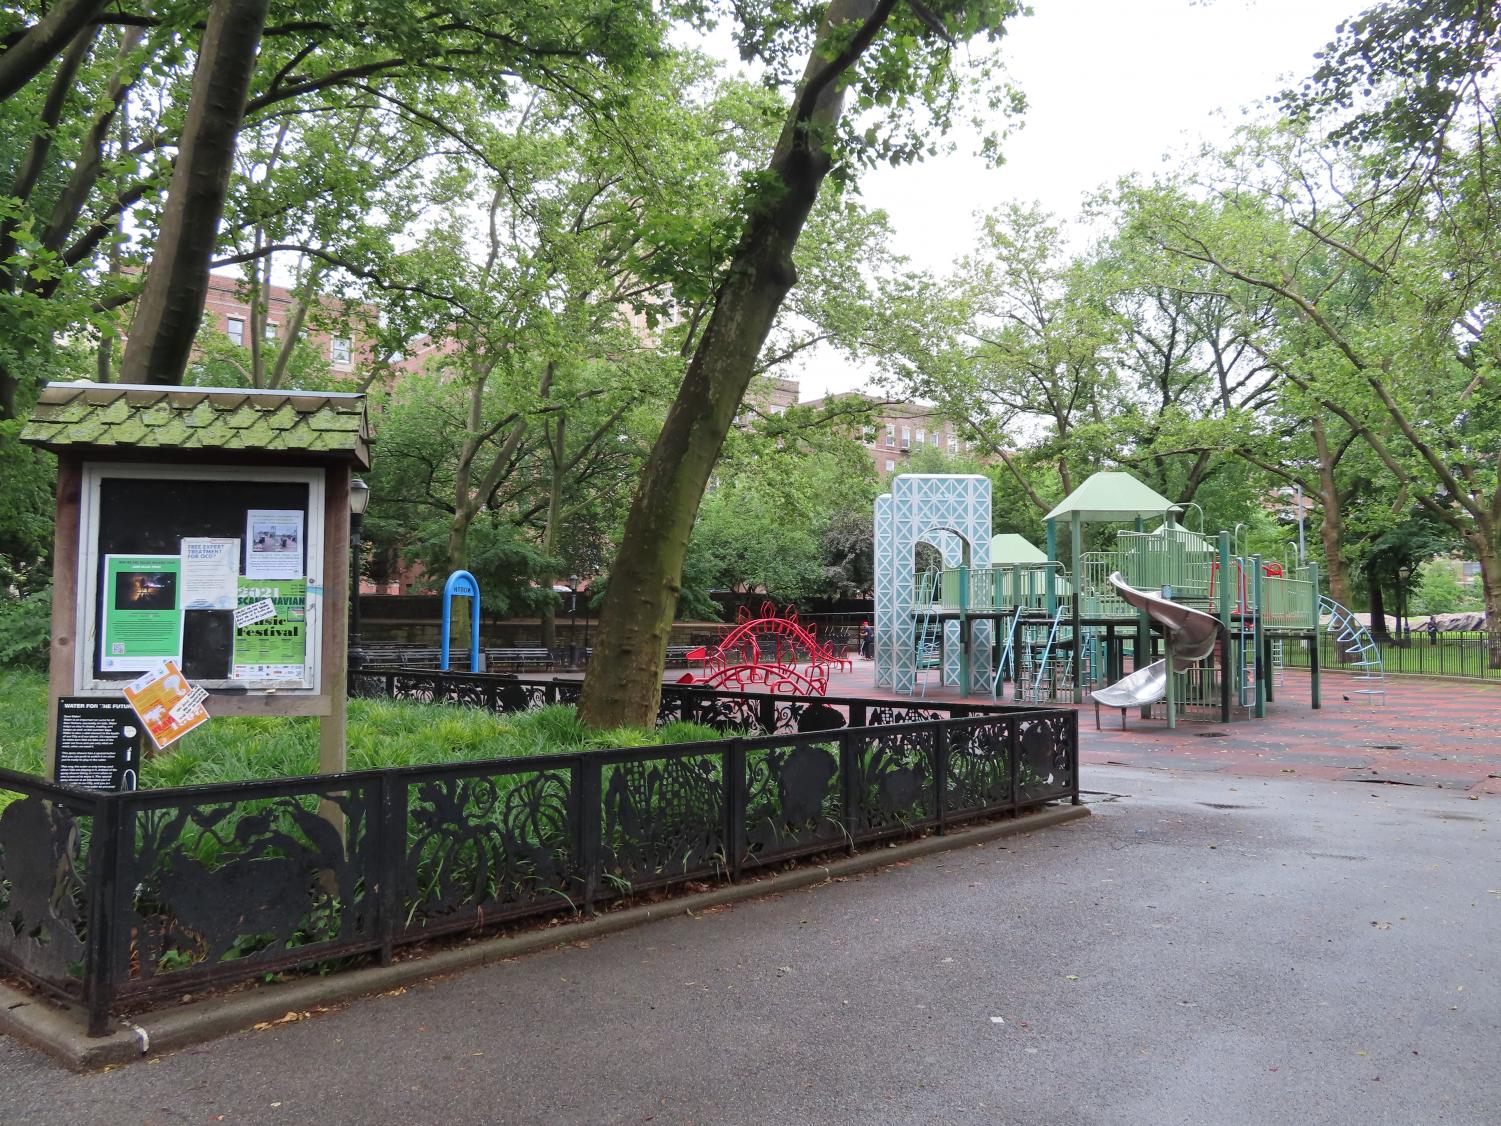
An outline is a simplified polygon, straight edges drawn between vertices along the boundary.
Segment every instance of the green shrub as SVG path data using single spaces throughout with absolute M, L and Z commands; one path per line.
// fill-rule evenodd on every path
M 52 593 L 49 587 L 20 598 L 0 597 L 0 667 L 46 668 L 49 656 L 51 628 Z

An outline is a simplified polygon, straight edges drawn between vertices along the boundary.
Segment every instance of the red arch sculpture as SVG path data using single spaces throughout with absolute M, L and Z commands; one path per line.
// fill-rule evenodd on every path
M 814 629 L 802 626 L 792 606 L 779 616 L 773 603 L 765 602 L 758 617 L 752 618 L 746 606 L 739 609 L 736 625 L 712 650 L 703 646 L 686 654 L 690 661 L 703 661 L 703 669 L 697 674 L 691 672 L 680 678 L 680 683 L 696 683 L 735 690 L 762 688 L 770 691 L 825 696 L 830 668 L 852 669 L 853 662 L 816 638 Z

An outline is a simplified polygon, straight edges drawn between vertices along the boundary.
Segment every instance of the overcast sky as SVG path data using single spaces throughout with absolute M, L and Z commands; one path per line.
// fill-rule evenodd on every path
M 1008 70 L 1029 99 L 1024 126 L 1006 143 L 1006 164 L 995 170 L 963 152 L 919 165 L 871 172 L 862 179 L 863 201 L 890 213 L 897 249 L 919 267 L 941 271 L 967 250 L 975 226 L 973 215 L 1011 200 L 1036 201 L 1065 219 L 1074 217 L 1087 194 L 1127 173 L 1161 167 L 1165 155 L 1180 154 L 1204 140 L 1222 141 L 1243 118 L 1241 111 L 1280 89 L 1279 79 L 1305 77 L 1339 21 L 1368 5 L 1358 0 L 1082 0 L 1032 0 L 1036 15 L 1014 22 L 1003 44 Z M 832 353 L 824 353 L 799 372 L 804 400 L 861 385 L 864 376 Z

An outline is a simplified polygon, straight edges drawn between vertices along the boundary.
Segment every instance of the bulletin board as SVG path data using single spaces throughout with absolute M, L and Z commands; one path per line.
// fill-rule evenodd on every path
M 176 657 L 186 679 L 211 691 L 315 693 L 320 682 L 325 478 L 319 468 L 112 465 L 85 464 L 80 502 L 79 620 L 81 624 L 76 683 L 83 689 L 117 689 L 166 657 Z

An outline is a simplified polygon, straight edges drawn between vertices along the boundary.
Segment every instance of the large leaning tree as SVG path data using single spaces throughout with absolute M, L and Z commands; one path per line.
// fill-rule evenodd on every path
M 711 313 L 651 454 L 628 515 L 602 611 L 599 635 L 578 706 L 583 722 L 599 728 L 655 722 L 666 648 L 680 589 L 683 562 L 697 510 L 778 311 L 797 280 L 795 257 L 800 234 L 828 176 L 852 174 L 860 163 L 884 159 L 906 161 L 931 153 L 966 90 L 954 57 L 961 43 L 980 37 L 998 41 L 1005 21 L 1022 10 L 1011 0 L 833 0 L 805 8 L 777 3 L 736 4 L 742 53 L 765 63 L 769 78 L 789 80 L 792 98 L 777 143 L 763 171 L 747 180 L 740 237 L 722 270 Z M 993 77 L 992 64 L 981 62 L 979 80 Z M 799 79 L 788 68 L 805 57 Z

